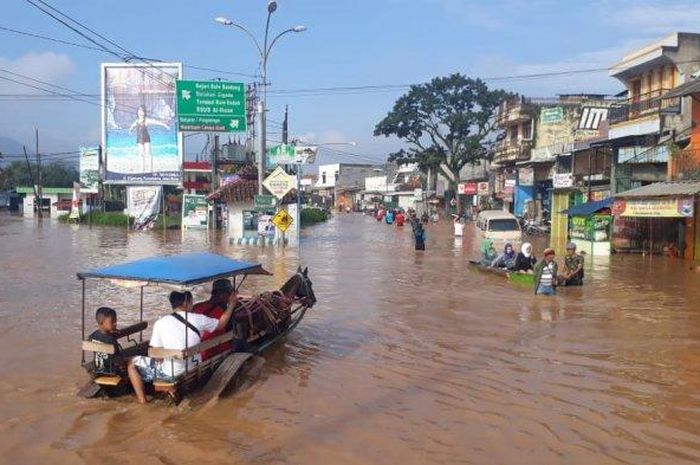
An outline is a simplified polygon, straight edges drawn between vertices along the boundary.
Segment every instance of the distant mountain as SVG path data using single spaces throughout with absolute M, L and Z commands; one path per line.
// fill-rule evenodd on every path
M 22 144 L 11 138 L 7 137 L 0 136 L 0 153 L 10 155 L 15 155 L 23 153 L 23 148 Z M 1 166 L 9 162 L 7 159 L 0 159 L 0 166 Z

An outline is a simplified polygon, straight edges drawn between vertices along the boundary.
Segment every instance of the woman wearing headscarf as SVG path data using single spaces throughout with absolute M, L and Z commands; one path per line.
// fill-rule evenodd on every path
M 515 262 L 516 254 L 511 243 L 506 243 L 504 248 L 504 252 L 497 257 L 491 264 L 492 267 L 501 268 L 512 268 Z
M 484 266 L 491 266 L 492 263 L 497 256 L 497 252 L 493 244 L 493 240 L 489 238 L 483 238 L 480 244 L 480 250 L 481 258 L 480 263 Z
M 521 247 L 521 251 L 517 255 L 513 266 L 513 270 L 516 271 L 529 272 L 533 270 L 537 260 L 532 253 L 532 245 L 528 242 L 524 242 Z

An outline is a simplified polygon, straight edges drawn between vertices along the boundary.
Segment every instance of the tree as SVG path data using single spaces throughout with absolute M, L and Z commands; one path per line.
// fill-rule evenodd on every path
M 408 92 L 396 101 L 392 110 L 375 127 L 374 136 L 395 136 L 407 142 L 407 148 L 390 155 L 389 160 L 400 164 L 415 163 L 423 169 L 429 167 L 437 170 L 449 181 L 449 190 L 456 194 L 460 170 L 468 164 L 491 158 L 496 136 L 495 112 L 501 102 L 513 95 L 501 90 L 490 90 L 482 80 L 468 78 L 458 73 L 445 77 L 438 77 L 425 84 L 411 86 Z
M 73 167 L 64 165 L 59 162 L 53 162 L 42 166 L 42 184 L 46 187 L 72 187 L 73 183 L 79 181 L 79 172 Z M 15 161 L 0 170 L 0 188 L 14 188 L 20 186 L 32 186 L 32 176 L 29 171 L 26 161 Z M 36 179 L 36 164 L 32 163 L 30 168 Z

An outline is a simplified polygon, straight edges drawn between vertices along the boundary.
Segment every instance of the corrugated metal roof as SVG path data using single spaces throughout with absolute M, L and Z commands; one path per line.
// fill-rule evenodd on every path
M 700 93 L 700 78 L 695 78 L 695 79 L 680 85 L 666 93 L 661 96 L 661 99 L 666 99 L 686 96 L 695 93 Z
M 571 207 L 567 210 L 563 211 L 571 216 L 588 216 L 600 211 L 611 207 L 613 203 L 613 198 L 608 198 L 603 200 L 584 203 Z
M 615 195 L 616 198 L 651 197 L 662 197 L 685 196 L 694 195 L 700 193 L 700 181 L 673 181 L 671 182 L 660 182 L 622 192 Z

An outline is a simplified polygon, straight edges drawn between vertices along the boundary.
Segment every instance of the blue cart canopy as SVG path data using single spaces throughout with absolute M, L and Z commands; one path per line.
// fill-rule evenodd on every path
M 250 274 L 271 275 L 259 264 L 235 260 L 221 255 L 210 253 L 190 253 L 177 255 L 147 258 L 121 264 L 106 267 L 91 271 L 77 273 L 78 278 L 83 279 L 89 278 L 126 280 L 131 281 L 142 281 L 152 283 L 164 283 L 187 286 L 208 282 L 217 279 L 243 274 Z

